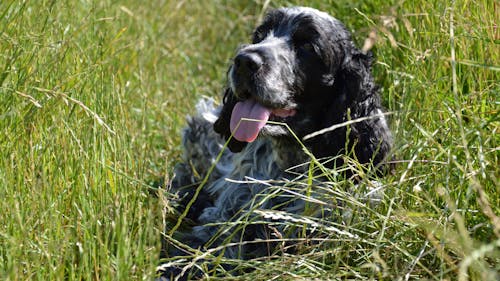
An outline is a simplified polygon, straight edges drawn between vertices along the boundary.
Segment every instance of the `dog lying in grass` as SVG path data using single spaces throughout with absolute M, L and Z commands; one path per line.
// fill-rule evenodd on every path
M 350 34 L 341 22 L 325 13 L 311 8 L 294 7 L 273 10 L 268 13 L 263 22 L 253 33 L 252 43 L 239 48 L 228 71 L 228 84 L 221 107 L 216 107 L 211 100 L 202 100 L 198 105 L 198 113 L 188 119 L 188 124 L 183 133 L 184 161 L 177 165 L 170 192 L 177 196 L 177 211 L 170 215 L 163 240 L 162 264 L 159 268 L 163 280 L 197 278 L 205 274 L 238 273 L 237 260 L 256 259 L 294 250 L 303 237 L 320 237 L 324 232 L 348 236 L 353 234 L 338 228 L 333 222 L 341 205 L 329 183 L 347 179 L 354 185 L 359 181 L 359 170 L 382 176 L 387 170 L 386 160 L 392 144 L 392 137 L 382 110 L 379 94 L 370 70 L 371 58 L 354 46 Z

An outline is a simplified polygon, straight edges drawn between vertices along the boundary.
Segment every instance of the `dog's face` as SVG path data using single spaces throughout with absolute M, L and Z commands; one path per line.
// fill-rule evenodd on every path
M 230 146 L 231 150 L 238 151 L 247 143 L 253 141 L 260 135 L 279 137 L 292 136 L 287 128 L 270 121 L 285 123 L 300 137 L 322 128 L 326 122 L 322 120 L 329 110 L 344 110 L 347 97 L 341 90 L 334 94 L 335 80 L 339 78 L 337 73 L 346 57 L 346 50 L 352 47 L 350 35 L 342 23 L 325 13 L 309 8 L 296 7 L 273 10 L 266 17 L 264 21 L 254 32 L 252 44 L 242 46 L 237 53 L 228 72 L 229 88 L 224 99 L 225 105 L 214 129 L 226 137 L 232 133 L 235 139 Z M 331 104 L 336 104 L 332 109 Z

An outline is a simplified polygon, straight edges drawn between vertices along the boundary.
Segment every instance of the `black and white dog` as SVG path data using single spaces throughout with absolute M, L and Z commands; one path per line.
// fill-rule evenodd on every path
M 278 237 L 296 238 L 299 234 L 291 226 L 294 220 L 305 222 L 294 215 L 304 214 L 308 202 L 321 202 L 319 211 L 308 210 L 307 216 L 313 218 L 330 213 L 337 206 L 329 198 L 328 188 L 307 188 L 298 183 L 311 167 L 321 166 L 322 179 L 328 178 L 325 173 L 339 171 L 345 177 L 355 178 L 355 172 L 347 168 L 341 169 L 347 159 L 353 159 L 382 175 L 387 169 L 385 162 L 392 145 L 392 137 L 383 114 L 379 95 L 370 70 L 371 58 L 355 47 L 347 30 L 341 22 L 325 13 L 311 8 L 295 7 L 271 10 L 253 34 L 252 44 L 244 45 L 238 50 L 228 73 L 229 86 L 225 92 L 222 107 L 215 108 L 209 99 L 198 103 L 198 114 L 188 119 L 188 125 L 183 134 L 184 161 L 176 166 L 171 192 L 179 196 L 177 210 L 168 224 L 163 241 L 161 272 L 165 278 L 185 279 L 189 276 L 201 276 L 200 264 L 209 264 L 207 268 L 216 271 L 218 267 L 210 261 L 222 256 L 224 269 L 235 259 L 251 259 L 275 254 Z M 310 165 L 311 159 L 322 164 Z M 223 149 L 227 140 L 228 149 Z

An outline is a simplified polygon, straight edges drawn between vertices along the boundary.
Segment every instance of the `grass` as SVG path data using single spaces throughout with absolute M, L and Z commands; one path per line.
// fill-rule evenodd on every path
M 153 278 L 158 259 L 164 200 L 150 196 L 150 183 L 156 179 L 171 176 L 173 164 L 178 162 L 180 129 L 198 97 L 220 95 L 225 82 L 225 72 L 237 44 L 248 41 L 249 33 L 261 17 L 264 8 L 299 3 L 294 1 L 144 1 L 27 1 L 6 0 L 0 2 L 0 199 L 0 280 L 141 280 Z M 477 280 L 496 280 L 500 271 L 499 121 L 500 71 L 500 3 L 492 0 L 420 1 L 370 1 L 310 1 L 310 5 L 329 12 L 347 24 L 360 46 L 371 31 L 376 31 L 378 39 L 373 51 L 377 59 L 374 69 L 387 109 L 392 112 L 391 123 L 396 139 L 395 154 L 399 162 L 395 174 L 382 180 L 387 189 L 381 207 L 373 209 L 342 193 L 342 187 L 332 183 L 332 197 L 343 197 L 353 204 L 352 222 L 343 229 L 357 235 L 357 240 L 327 231 L 327 243 L 305 244 L 300 254 L 269 260 L 242 262 L 242 266 L 258 268 L 240 279 L 278 279 Z

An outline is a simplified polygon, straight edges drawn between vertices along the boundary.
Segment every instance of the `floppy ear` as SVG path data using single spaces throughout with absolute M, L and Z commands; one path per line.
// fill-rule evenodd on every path
M 219 134 L 226 140 L 231 137 L 230 125 L 231 115 L 234 107 L 237 102 L 237 100 L 232 92 L 231 88 L 227 88 L 224 94 L 223 105 L 218 118 L 214 124 L 214 130 Z M 242 142 L 232 138 L 231 139 L 228 144 L 229 149 L 233 152 L 238 152 L 242 151 L 247 144 L 247 142 Z
M 351 101 L 352 105 L 359 106 L 362 101 L 369 97 L 374 97 L 377 99 L 376 106 L 380 106 L 380 102 L 377 94 L 378 88 L 375 84 L 371 71 L 372 55 L 370 54 L 365 54 L 355 47 L 353 43 L 349 42 L 352 45 L 347 49 L 349 50 L 343 62 L 339 73 L 344 84 L 345 90 L 349 101 Z
M 383 111 L 379 94 L 379 88 L 375 83 L 371 71 L 371 66 L 372 58 L 371 54 L 364 54 L 352 44 L 348 51 L 339 72 L 336 80 L 340 79 L 342 85 L 341 89 L 345 95 L 346 101 L 346 109 L 349 108 L 351 120 L 368 117 L 369 119 L 354 123 L 350 126 L 351 130 L 349 138 L 349 144 L 354 146 L 354 152 L 359 163 L 371 163 L 378 168 L 378 172 L 385 172 L 383 166 L 392 145 L 392 137 L 386 121 L 385 117 L 381 115 Z

